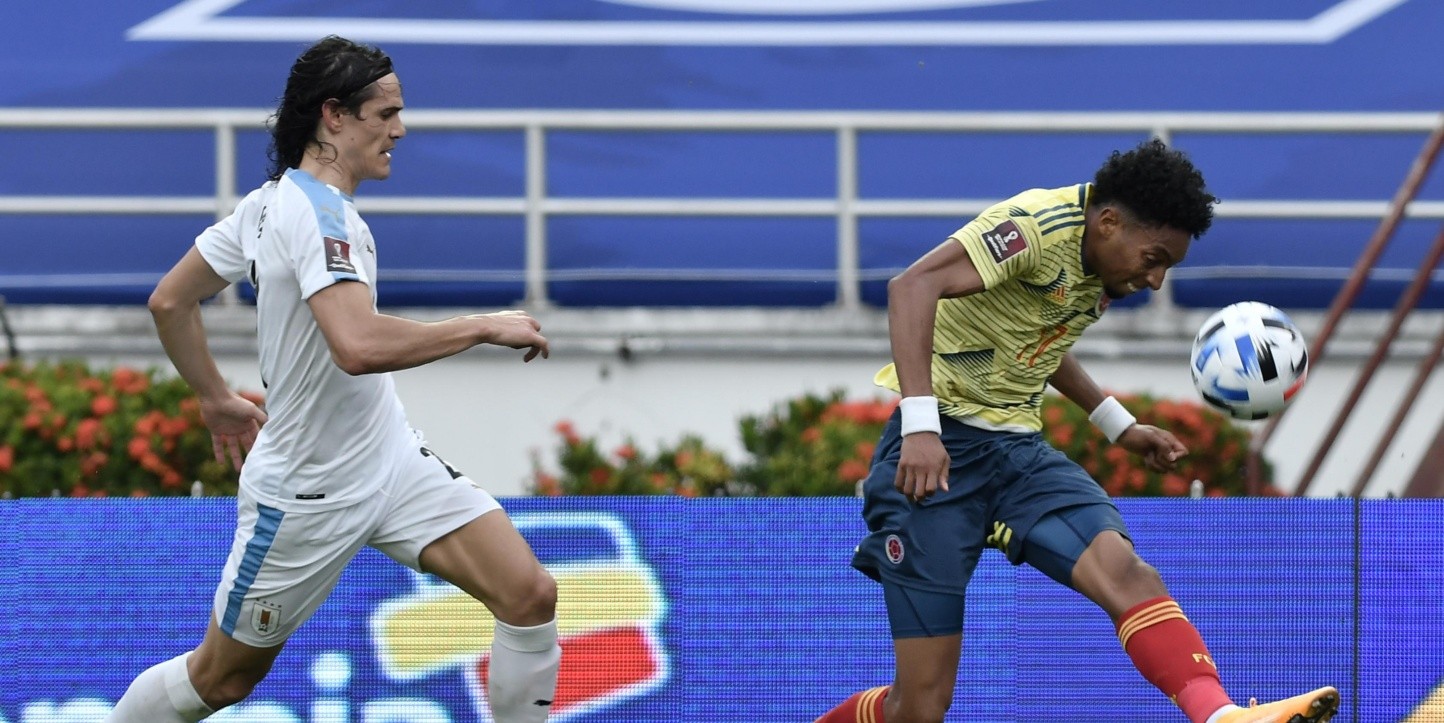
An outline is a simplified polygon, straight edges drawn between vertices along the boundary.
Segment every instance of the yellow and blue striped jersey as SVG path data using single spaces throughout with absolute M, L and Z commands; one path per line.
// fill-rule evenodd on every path
M 964 297 L 938 301 L 932 356 L 932 385 L 942 413 L 976 426 L 1013 431 L 1041 430 L 1039 411 L 1047 381 L 1084 329 L 1099 319 L 1108 303 L 1101 280 L 1084 270 L 1082 244 L 1091 183 L 1061 188 L 1028 190 L 991 207 L 949 238 L 963 245 L 986 287 L 984 291 Z M 876 384 L 900 392 L 896 370 L 891 363 L 876 374 Z

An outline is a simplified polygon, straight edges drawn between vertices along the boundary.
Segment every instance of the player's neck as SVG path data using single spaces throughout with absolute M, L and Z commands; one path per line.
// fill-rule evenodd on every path
M 329 185 L 349 196 L 354 196 L 360 179 L 356 175 L 349 172 L 339 163 L 333 160 L 323 160 L 308 152 L 303 158 L 298 168 L 320 181 Z

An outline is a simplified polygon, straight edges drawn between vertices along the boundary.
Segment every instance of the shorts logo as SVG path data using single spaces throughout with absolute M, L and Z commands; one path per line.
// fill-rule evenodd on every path
M 900 563 L 904 557 L 904 547 L 902 542 L 898 535 L 894 534 L 890 534 L 885 540 L 885 551 L 889 562 L 895 565 Z
M 1000 263 L 1026 249 L 1027 243 L 1025 236 L 1012 220 L 1007 220 L 1000 224 L 990 231 L 982 233 L 982 239 L 996 263 Z
M 279 629 L 281 621 L 281 613 L 282 607 L 278 604 L 262 601 L 254 602 L 252 618 L 252 626 L 256 633 L 263 635 L 267 635 Z
M 326 266 L 327 271 L 335 273 L 356 274 L 356 269 L 350 258 L 350 245 L 345 241 L 330 237 L 324 237 Z

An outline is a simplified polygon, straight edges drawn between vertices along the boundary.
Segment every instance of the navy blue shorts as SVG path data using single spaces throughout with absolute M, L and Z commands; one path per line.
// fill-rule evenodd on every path
M 962 596 L 985 547 L 997 547 L 1014 565 L 1027 562 L 1064 584 L 1070 584 L 1072 564 L 1097 534 L 1111 529 L 1128 538 L 1126 527 L 1111 500 L 1084 469 L 1051 446 L 1038 434 L 995 432 L 972 427 L 943 416 L 941 438 L 951 459 L 948 491 L 937 493 L 921 503 L 913 502 L 894 487 L 901 446 L 900 417 L 896 412 L 884 429 L 864 485 L 864 517 L 869 531 L 852 558 L 854 567 L 876 579 L 918 590 Z

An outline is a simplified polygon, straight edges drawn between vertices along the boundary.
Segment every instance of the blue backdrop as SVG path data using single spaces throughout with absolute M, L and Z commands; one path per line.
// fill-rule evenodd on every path
M 1444 94 L 1437 47 L 1444 5 L 1430 0 L 1216 0 L 1205 4 L 1110 0 L 580 0 L 408 3 L 395 0 L 138 0 L 122 3 L 59 0 L 6 5 L 0 25 L 0 107 L 273 107 L 289 65 L 307 41 L 332 31 L 379 43 L 394 57 L 411 108 L 821 109 L 940 110 L 1437 111 Z M 549 228 L 553 269 L 758 269 L 787 271 L 805 280 L 738 283 L 567 281 L 553 285 L 557 301 L 569 305 L 821 305 L 836 297 L 827 275 L 835 268 L 833 222 L 828 219 L 627 219 L 579 216 L 555 220 Z M 825 134 L 562 133 L 549 138 L 548 182 L 554 195 L 828 197 L 834 194 L 832 139 Z M 12 301 L 138 302 L 207 221 L 207 217 L 0 216 L 0 291 Z M 1131 136 L 868 134 L 859 141 L 862 197 L 1002 198 L 1025 188 L 1087 181 L 1108 152 L 1142 140 Z M 1333 134 L 1222 136 L 1181 134 L 1172 140 L 1193 155 L 1222 199 L 1388 199 L 1422 145 L 1422 136 Z M 213 187 L 212 144 L 207 133 L 4 131 L 0 194 L 208 194 Z M 1317 222 L 1226 220 L 1193 249 L 1187 267 L 1279 266 L 1297 271 L 1267 279 L 1180 280 L 1178 302 L 1200 308 L 1252 297 L 1288 308 L 1326 306 L 1375 224 L 1370 221 Z M 406 283 L 400 271 L 437 269 L 520 274 L 524 239 L 521 218 L 373 217 L 383 248 L 384 304 L 510 304 L 522 295 L 520 280 L 458 283 Z M 391 182 L 363 186 L 362 195 L 521 195 L 521 133 L 435 133 L 403 140 Z M 863 269 L 880 274 L 906 265 L 968 219 L 868 219 L 861 228 Z M 1380 264 L 1391 271 L 1364 289 L 1365 306 L 1390 307 L 1437 230 L 1437 222 L 1411 222 Z M 263 181 L 265 137 L 256 132 L 240 139 L 242 191 Z M 1425 199 L 1444 200 L 1444 180 L 1434 178 L 1424 188 Z M 1424 304 L 1444 307 L 1444 284 L 1436 284 Z M 866 288 L 866 301 L 882 304 L 881 283 Z
M 564 665 L 556 720 L 676 723 L 680 721 L 808 721 L 854 691 L 891 680 L 891 652 L 878 588 L 847 564 L 862 530 L 858 500 L 527 499 L 504 500 L 510 514 L 560 582 Z M 1339 686 L 1345 700 L 1340 722 L 1434 722 L 1444 709 L 1414 710 L 1444 676 L 1444 548 L 1437 533 L 1444 507 L 1433 501 L 1289 500 L 1122 500 L 1120 506 L 1144 557 L 1156 565 L 1210 646 L 1228 689 L 1237 697 L 1274 698 L 1325 684 Z M 0 722 L 96 721 L 139 671 L 198 643 L 234 527 L 233 499 L 122 501 L 9 501 L 0 504 L 0 696 Z M 367 550 L 349 567 L 332 597 L 289 643 L 272 674 L 246 704 L 215 720 L 403 723 L 480 720 L 478 671 L 487 648 L 464 596 Z M 988 552 L 970 590 L 960 684 L 950 721 L 1181 721 L 1179 714 L 1134 672 L 1105 615 L 1070 591 Z

